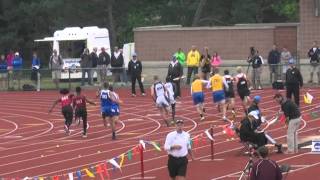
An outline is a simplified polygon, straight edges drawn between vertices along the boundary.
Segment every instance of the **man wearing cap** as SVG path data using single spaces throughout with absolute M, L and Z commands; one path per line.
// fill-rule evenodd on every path
M 174 98 L 181 97 L 181 93 L 180 86 L 181 77 L 183 76 L 183 68 L 179 61 L 177 60 L 176 56 L 173 56 L 168 68 L 167 76 L 170 81 L 174 83 L 175 87 L 174 88 L 175 92 L 174 93 Z
M 142 67 L 142 63 L 137 58 L 137 54 L 135 53 L 133 53 L 132 58 L 129 62 L 128 65 L 128 72 L 131 77 L 132 89 L 132 97 L 134 97 L 136 96 L 136 92 L 135 88 L 136 80 L 138 81 L 140 89 L 142 96 L 145 96 L 145 93 L 143 85 L 141 79 Z
M 267 140 L 263 132 L 257 132 L 255 127 L 254 126 L 254 121 L 258 120 L 259 118 L 258 112 L 256 111 L 251 111 L 246 118 L 241 121 L 240 133 L 240 137 L 241 141 L 248 142 L 255 144 L 257 147 L 264 146 L 266 143 L 267 145 Z
M 190 134 L 182 129 L 183 125 L 183 120 L 176 120 L 176 130 L 172 132 L 169 133 L 166 137 L 164 148 L 168 153 L 168 168 L 169 174 L 172 180 L 183 180 L 185 179 L 188 162 L 187 154 L 188 156 L 188 153 L 193 161 L 193 156 L 191 148 L 190 140 Z
M 291 154 L 299 152 L 298 151 L 298 134 L 297 132 L 300 126 L 301 120 L 301 113 L 298 106 L 289 99 L 285 99 L 280 93 L 277 93 L 274 97 L 275 101 L 281 105 L 281 109 L 283 112 L 286 118 L 286 123 L 288 127 L 287 130 L 287 141 L 288 149 L 287 153 Z
M 300 104 L 299 91 L 301 86 L 302 88 L 303 84 L 303 79 L 301 74 L 298 68 L 296 68 L 293 61 L 289 61 L 289 67 L 286 72 L 286 97 L 290 100 L 293 94 L 295 103 L 299 106 Z
M 259 156 L 259 159 L 253 163 L 252 169 L 250 172 L 250 180 L 282 180 L 282 173 L 278 165 L 275 161 L 269 159 L 268 157 L 269 151 L 268 153 L 268 148 L 264 146 L 263 146 L 259 148 L 258 148 L 257 152 Z

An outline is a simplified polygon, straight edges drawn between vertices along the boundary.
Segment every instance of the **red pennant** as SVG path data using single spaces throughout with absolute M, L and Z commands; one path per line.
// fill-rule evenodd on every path
M 136 146 L 133 150 L 133 154 L 139 154 L 140 152 L 140 146 Z
M 99 174 L 101 180 L 105 180 L 104 179 L 103 173 L 104 171 L 101 166 L 103 165 L 99 164 L 97 165 L 96 166 L 96 173 Z
M 279 119 L 280 119 L 281 124 L 282 123 L 286 123 L 286 118 L 284 114 L 282 114 Z
M 194 148 L 198 147 L 199 143 L 199 138 L 197 137 L 195 137 L 193 144 L 194 144 Z
M 53 180 L 59 180 L 59 176 L 55 176 L 54 175 Z
M 110 175 L 108 171 L 107 165 L 106 161 L 103 165 L 104 173 L 106 177 L 107 175 L 107 180 L 110 180 Z

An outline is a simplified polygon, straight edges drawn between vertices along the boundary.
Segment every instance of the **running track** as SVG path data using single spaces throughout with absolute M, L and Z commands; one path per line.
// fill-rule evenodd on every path
M 117 141 L 111 141 L 111 130 L 103 127 L 98 106 L 88 106 L 89 122 L 88 139 L 81 138 L 81 126 L 72 125 L 72 135 L 66 136 L 63 131 L 63 119 L 58 105 L 50 116 L 47 111 L 59 94 L 55 91 L 33 92 L 0 92 L 0 177 L 7 178 L 40 177 L 52 177 L 57 175 L 62 179 L 67 179 L 67 174 L 75 171 L 91 167 L 124 153 L 138 144 L 140 139 L 159 142 L 163 146 L 166 134 L 174 129 L 165 127 L 150 97 L 128 97 L 129 91 L 125 89 L 118 89 L 120 96 L 124 103 L 121 107 L 121 123 L 117 124 L 118 137 Z M 207 161 L 210 157 L 210 142 L 206 140 L 194 146 L 193 150 L 196 160 L 189 162 L 187 178 L 192 179 L 206 180 L 217 179 L 238 179 L 241 172 L 246 163 L 248 158 L 242 154 L 242 146 L 236 137 L 232 140 L 222 132 L 221 125 L 225 125 L 221 118 L 221 114 L 217 112 L 216 106 L 212 104 L 210 92 L 206 92 L 206 121 L 199 123 L 199 118 L 191 101 L 188 89 L 184 89 L 182 98 L 177 105 L 177 117 L 185 121 L 184 128 L 194 137 L 201 134 L 213 124 L 215 135 L 215 161 Z M 311 154 L 309 149 L 302 149 L 299 154 L 291 155 L 278 154 L 272 153 L 271 158 L 282 164 L 289 164 L 294 167 L 287 176 L 287 179 L 314 179 L 320 166 L 320 155 Z M 151 146 L 147 146 L 144 155 L 145 177 L 162 180 L 168 178 L 166 166 L 167 156 L 165 151 L 158 152 Z M 317 97 L 320 97 L 320 91 L 316 89 L 308 89 L 312 95 L 316 97 L 312 105 L 307 105 L 301 102 L 304 122 L 301 126 L 299 136 L 301 138 L 320 135 L 320 118 L 311 118 L 309 113 L 315 110 L 320 101 Z M 109 166 L 110 179 L 134 179 L 140 177 L 140 168 L 139 155 L 133 153 L 133 157 L 130 161 L 126 156 L 123 164 L 122 171 L 114 170 Z M 279 107 L 272 99 L 275 91 L 270 89 L 255 91 L 252 95 L 258 94 L 262 96 L 261 108 L 266 116 L 270 118 L 278 111 Z M 281 143 L 285 143 L 286 130 L 281 123 L 267 128 L 268 133 Z M 83 92 L 90 99 L 99 102 L 95 97 L 95 90 Z M 238 121 L 241 121 L 241 109 L 239 99 L 237 99 Z M 307 88 L 300 93 L 306 92 Z

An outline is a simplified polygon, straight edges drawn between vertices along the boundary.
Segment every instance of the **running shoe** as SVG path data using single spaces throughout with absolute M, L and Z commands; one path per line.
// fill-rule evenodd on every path
M 205 119 L 204 115 L 203 117 L 200 118 L 200 121 L 204 121 Z
M 83 134 L 82 137 L 83 138 L 87 138 L 87 134 Z
M 136 97 L 136 94 L 133 94 L 130 96 L 135 97 Z

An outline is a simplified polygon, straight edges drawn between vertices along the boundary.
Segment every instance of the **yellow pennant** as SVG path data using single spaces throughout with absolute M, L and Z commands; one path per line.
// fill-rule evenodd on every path
M 120 162 L 120 166 L 121 168 L 124 162 L 125 154 L 121 154 L 120 157 L 121 158 Z
M 304 96 L 304 102 L 307 104 L 311 104 L 314 97 L 309 93 L 307 92 Z
M 93 173 L 91 172 L 86 168 L 84 169 L 85 173 L 89 176 L 87 177 L 91 177 L 94 178 L 95 177 Z

